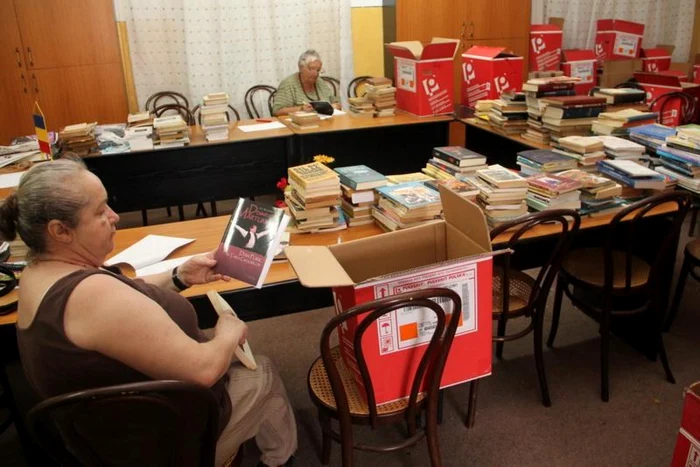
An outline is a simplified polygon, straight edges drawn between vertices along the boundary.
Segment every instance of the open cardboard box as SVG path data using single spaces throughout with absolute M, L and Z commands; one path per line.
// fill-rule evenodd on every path
M 489 233 L 483 213 L 475 204 L 440 186 L 445 219 L 412 228 L 332 246 L 290 246 L 284 250 L 302 285 L 309 287 L 332 287 L 337 313 L 371 300 L 422 288 L 445 287 L 456 291 L 462 298 L 463 310 L 441 382 L 442 388 L 491 374 L 492 358 L 492 254 Z M 403 308 L 385 315 L 367 330 L 362 343 L 364 354 L 372 377 L 376 400 L 380 404 L 407 397 L 410 392 L 411 379 L 434 329 L 434 314 L 421 309 Z M 362 391 L 362 381 L 355 360 L 353 344 L 354 333 L 362 317 L 358 317 L 339 329 L 341 353 L 345 364 L 352 371 Z
M 643 66 L 641 59 L 632 59 L 628 60 L 607 60 L 602 63 L 602 72 L 599 76 L 599 82 L 598 86 L 604 88 L 610 88 L 634 78 L 635 72 L 641 71 Z

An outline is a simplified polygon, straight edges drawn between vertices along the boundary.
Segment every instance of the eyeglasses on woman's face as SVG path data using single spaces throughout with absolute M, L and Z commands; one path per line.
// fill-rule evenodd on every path
M 320 75 L 325 74 L 325 70 L 321 66 L 313 65 L 307 65 L 306 67 L 308 71 L 314 74 L 318 74 Z

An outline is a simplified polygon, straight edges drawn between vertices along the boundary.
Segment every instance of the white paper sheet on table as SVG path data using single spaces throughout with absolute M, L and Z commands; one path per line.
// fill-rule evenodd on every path
M 181 257 L 163 261 L 147 266 L 135 270 L 136 277 L 141 277 L 153 274 L 157 274 L 162 272 L 169 271 L 196 255 L 191 255 L 189 256 Z
M 155 235 L 149 235 L 106 261 L 105 264 L 109 266 L 121 263 L 125 263 L 130 265 L 136 270 L 155 264 L 163 260 L 174 251 L 178 248 L 194 241 L 194 239 L 190 239 Z
M 346 112 L 341 110 L 335 109 L 332 115 L 320 115 L 319 113 L 320 120 L 323 120 L 328 119 L 334 116 L 341 116 L 346 114 Z
M 20 172 L 10 173 L 4 174 L 0 174 L 0 188 L 6 188 L 17 187 L 19 184 L 21 176 L 27 171 Z
M 284 124 L 278 121 L 272 121 L 274 122 L 252 124 L 250 125 L 243 125 L 236 127 L 244 132 L 248 132 L 261 131 L 276 129 L 283 128 L 287 128 Z

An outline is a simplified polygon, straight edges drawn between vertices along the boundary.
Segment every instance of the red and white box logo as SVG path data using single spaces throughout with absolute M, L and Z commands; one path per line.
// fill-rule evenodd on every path
M 503 91 L 521 91 L 523 79 L 523 58 L 509 52 L 505 52 L 505 48 L 501 47 L 473 46 L 462 55 L 462 86 L 461 97 L 462 105 L 473 108 L 478 100 L 498 98 Z
M 561 52 L 563 37 L 563 32 L 559 26 L 548 24 L 531 25 L 530 36 L 529 59 L 530 71 L 540 71 L 559 70 L 561 61 Z

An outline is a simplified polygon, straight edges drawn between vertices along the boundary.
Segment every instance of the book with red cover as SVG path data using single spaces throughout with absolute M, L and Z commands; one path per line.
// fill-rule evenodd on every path
M 214 271 L 250 284 L 257 288 L 261 288 L 279 244 L 281 236 L 285 230 L 290 219 L 281 209 L 253 202 L 246 199 L 239 199 L 226 228 L 221 242 L 215 254 L 216 263 Z
M 550 105 L 562 107 L 579 106 L 589 105 L 591 106 L 604 104 L 608 103 L 605 97 L 581 96 L 576 95 L 574 96 L 559 96 L 540 99 L 540 102 Z
M 551 174 L 539 174 L 528 178 L 527 181 L 530 186 L 537 188 L 544 192 L 553 194 L 554 196 L 558 195 L 579 189 L 583 186 L 580 181 Z

